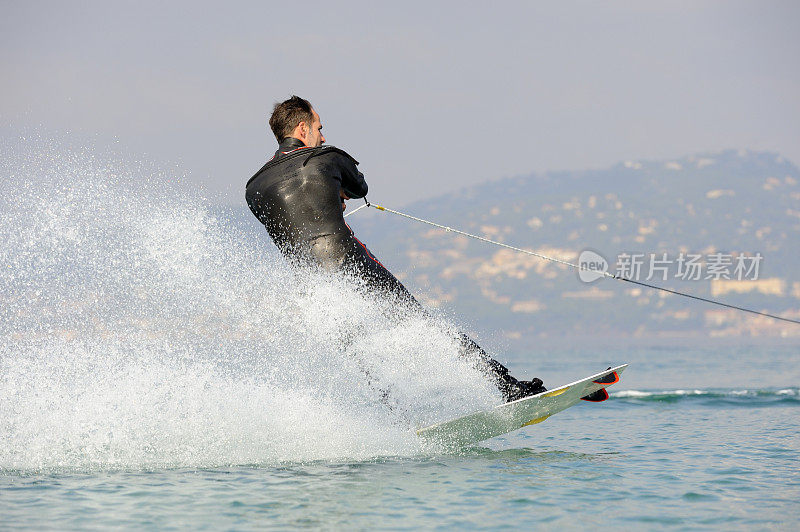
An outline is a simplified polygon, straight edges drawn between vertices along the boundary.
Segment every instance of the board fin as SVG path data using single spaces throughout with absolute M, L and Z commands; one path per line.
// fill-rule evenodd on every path
M 597 379 L 593 380 L 594 383 L 601 384 L 610 385 L 619 382 L 620 378 L 616 371 L 614 371 Z
M 603 388 L 588 395 L 581 398 L 581 400 L 592 402 L 603 402 L 609 398 L 608 392 Z

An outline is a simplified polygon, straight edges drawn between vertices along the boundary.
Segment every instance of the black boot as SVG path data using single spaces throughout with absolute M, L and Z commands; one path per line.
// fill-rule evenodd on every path
M 530 396 L 539 394 L 547 391 L 541 379 L 537 378 L 534 378 L 529 381 L 518 381 L 514 379 L 515 382 L 510 382 L 501 388 L 506 402 L 510 402 Z

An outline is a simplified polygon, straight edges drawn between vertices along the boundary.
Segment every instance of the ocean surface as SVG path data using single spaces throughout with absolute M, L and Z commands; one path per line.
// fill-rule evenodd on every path
M 459 452 L 414 452 L 363 457 L 361 448 L 328 459 L 263 461 L 158 468 L 137 466 L 95 467 L 4 468 L 0 480 L 0 511 L 4 528 L 109 528 L 254 529 L 259 528 L 390 529 L 514 529 L 540 526 L 581 529 L 598 525 L 613 529 L 796 529 L 800 515 L 800 405 L 796 349 L 741 348 L 733 352 L 717 349 L 694 350 L 683 348 L 630 350 L 613 357 L 633 362 L 609 400 L 600 404 L 582 404 L 553 417 L 546 422 Z M 606 363 L 608 355 L 586 354 L 561 358 L 559 364 L 577 369 L 552 370 L 554 374 L 582 374 Z M 653 386 L 665 373 L 673 383 L 683 373 L 687 386 L 681 388 Z M 742 370 L 742 381 L 733 386 L 719 374 L 733 376 L 732 365 Z M 535 364 L 518 362 L 515 367 Z
M 38 138 L 3 146 L 0 208 L 0 529 L 439 529 L 602 528 L 623 529 L 797 529 L 800 509 L 800 347 L 725 343 L 672 347 L 655 340 L 648 347 L 576 347 L 544 348 L 532 340 L 530 349 L 510 354 L 494 344 L 484 346 L 519 377 L 540 376 L 551 389 L 620 363 L 631 363 L 605 403 L 578 405 L 540 424 L 458 451 L 421 445 L 412 429 L 498 404 L 500 395 L 470 363 L 462 359 L 452 332 L 461 325 L 453 318 L 408 315 L 392 301 L 371 299 L 354 280 L 291 270 L 269 244 L 210 214 L 205 198 L 181 187 L 179 178 L 149 165 L 104 158 Z

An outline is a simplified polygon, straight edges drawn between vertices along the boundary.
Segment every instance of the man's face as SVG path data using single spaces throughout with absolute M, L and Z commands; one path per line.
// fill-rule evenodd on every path
M 305 139 L 303 139 L 306 146 L 313 147 L 317 147 L 321 145 L 325 142 L 325 139 L 321 132 L 322 126 L 320 118 L 317 112 L 312 109 L 313 117 L 313 122 L 309 127 L 307 132 L 305 132 Z

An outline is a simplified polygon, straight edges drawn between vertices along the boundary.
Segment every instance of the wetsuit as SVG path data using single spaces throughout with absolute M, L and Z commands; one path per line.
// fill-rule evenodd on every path
M 368 188 L 363 175 L 357 169 L 358 162 L 345 152 L 332 146 L 307 147 L 298 139 L 287 137 L 280 144 L 274 156 L 246 183 L 246 199 L 251 211 L 265 226 L 270 236 L 283 254 L 291 260 L 307 261 L 329 269 L 350 271 L 364 278 L 369 286 L 377 291 L 394 295 L 411 308 L 426 312 L 410 293 L 372 254 L 354 235 L 344 221 L 340 195 L 340 189 L 350 198 L 362 198 L 367 194 Z M 540 380 L 520 381 L 509 375 L 507 368 L 491 358 L 472 340 L 463 334 L 459 333 L 465 356 L 474 359 L 495 382 L 507 401 L 545 390 Z

